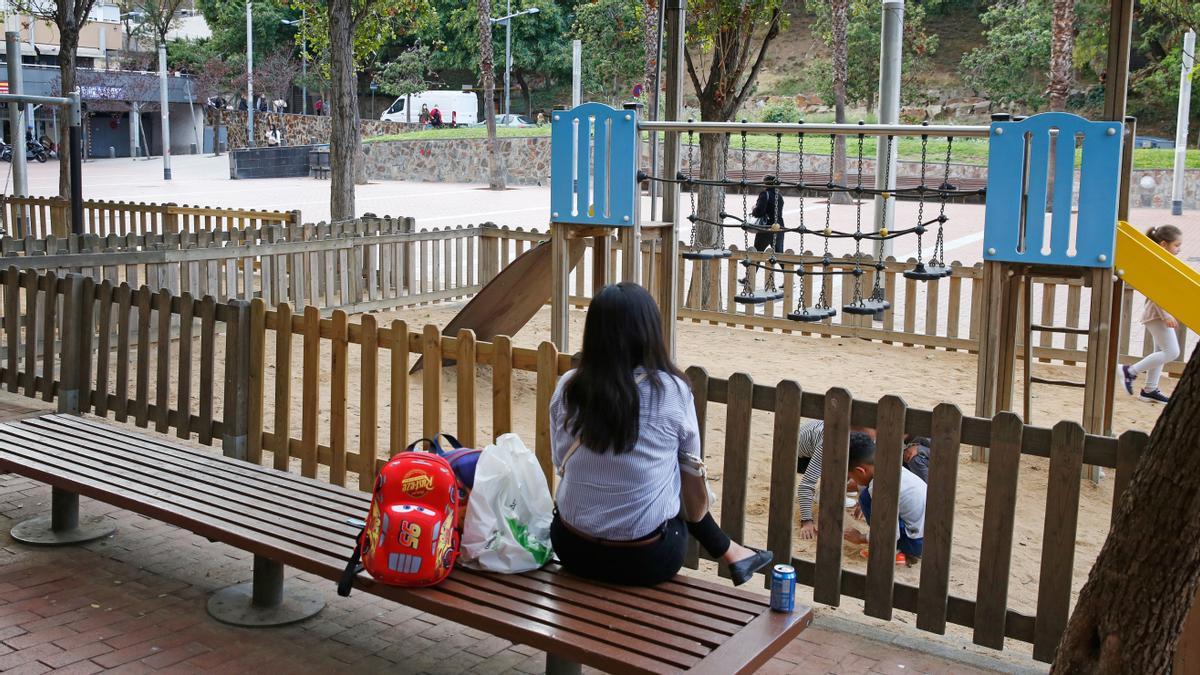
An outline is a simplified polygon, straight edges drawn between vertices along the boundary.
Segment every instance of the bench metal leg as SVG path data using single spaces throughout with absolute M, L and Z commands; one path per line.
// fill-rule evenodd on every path
M 216 592 L 209 600 L 207 607 L 209 614 L 223 623 L 246 627 L 265 627 L 285 625 L 306 619 L 318 613 L 325 605 L 324 594 L 309 588 L 291 588 L 285 596 L 284 589 L 284 565 L 256 555 L 254 559 L 253 581 L 227 587 Z
M 116 529 L 115 523 L 106 516 L 93 516 L 81 519 L 79 515 L 79 494 L 57 488 L 52 488 L 51 514 L 26 520 L 14 526 L 11 531 L 12 538 L 18 542 L 35 545 L 54 546 L 83 543 L 111 535 Z
M 548 652 L 546 655 L 546 675 L 580 675 L 582 671 L 582 666 L 578 663 L 557 655 Z

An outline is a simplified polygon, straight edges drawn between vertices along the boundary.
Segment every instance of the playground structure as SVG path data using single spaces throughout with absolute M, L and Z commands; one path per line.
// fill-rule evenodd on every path
M 803 323 L 827 322 L 836 315 L 825 281 L 814 294 L 809 278 L 849 275 L 853 282 L 843 281 L 844 313 L 879 317 L 891 307 L 884 284 L 886 262 L 864 258 L 862 242 L 915 236 L 919 257 L 903 278 L 928 283 L 954 274 L 942 252 L 948 184 L 926 185 L 926 145 L 930 135 L 945 135 L 949 147 L 956 136 L 988 136 L 990 143 L 983 274 L 976 334 L 979 339 L 976 414 L 985 417 L 1013 408 L 1018 341 L 1023 345 L 1023 419 L 1032 420 L 1032 384 L 1084 388 L 1082 423 L 1090 433 L 1111 433 L 1112 374 L 1119 359 L 1113 317 L 1121 315 L 1125 280 L 1164 306 L 1176 307 L 1184 324 L 1195 327 L 1200 275 L 1148 246 L 1129 225 L 1120 225 L 1122 248 L 1117 247 L 1120 169 L 1128 135 L 1120 122 L 1091 122 L 1070 114 L 1052 112 L 1017 121 L 1001 116 L 989 127 L 933 127 L 926 125 L 837 125 L 668 122 L 638 124 L 635 110 L 618 111 L 595 103 L 554 114 L 552 138 L 552 246 L 556 246 L 552 274 L 553 339 L 560 350 L 569 350 L 566 316 L 570 271 L 576 259 L 565 254 L 567 241 L 580 236 L 594 237 L 593 251 L 608 250 L 601 240 L 615 227 L 621 238 L 626 280 L 639 280 L 640 235 L 652 226 L 638 224 L 638 182 L 651 179 L 672 187 L 687 186 L 693 196 L 698 186 L 741 188 L 742 216 L 721 211 L 718 221 L 707 221 L 719 232 L 715 243 L 698 244 L 695 227 L 703 222 L 692 199 L 692 245 L 679 254 L 683 260 L 704 264 L 732 256 L 723 233 L 726 228 L 742 229 L 745 246 L 736 293 L 730 276 L 729 301 L 748 306 L 770 304 L 791 296 L 776 281 L 777 275 L 797 275 L 798 303 L 786 318 Z M 696 179 L 692 163 L 673 178 L 629 172 L 637 156 L 638 129 L 687 133 L 723 133 L 740 135 L 744 169 L 747 132 L 774 134 L 778 150 L 784 136 L 795 137 L 802 153 L 806 136 L 857 136 L 858 180 L 850 185 L 835 184 L 831 164 L 826 184 L 792 183 L 800 194 L 801 218 L 798 227 L 771 227 L 749 221 L 747 188 L 779 187 L 780 183 Z M 917 222 L 910 227 L 866 233 L 862 226 L 863 198 L 895 199 L 895 190 L 866 188 L 862 182 L 862 138 L 875 134 L 888 156 L 898 136 L 919 136 L 922 140 L 921 184 L 908 189 L 920 199 Z M 1081 327 L 1033 323 L 1032 279 L 1080 283 L 1091 290 L 1088 317 Z M 1082 382 L 1033 375 L 1034 332 L 1086 336 L 1086 363 Z M 793 232 L 823 239 L 825 252 L 818 261 L 783 264 L 771 248 L 757 258 L 750 253 L 749 234 Z M 803 208 L 804 191 L 848 192 L 856 202 L 855 230 L 839 232 L 830 226 L 828 199 L 824 227 L 806 227 Z M 653 289 L 666 317 L 679 293 L 676 261 L 663 251 Z M 827 242 L 848 237 L 856 244 L 850 268 L 835 266 Z M 942 205 L 936 217 L 925 219 L 925 196 L 935 196 Z M 653 230 L 669 237 L 681 223 L 677 214 L 671 223 L 653 223 Z M 922 258 L 922 239 L 934 227 L 937 235 L 928 260 Z M 595 287 L 601 286 L 608 267 L 601 261 L 593 265 Z M 1082 162 L 1076 190 L 1075 150 L 1081 150 Z M 1098 482 L 1099 470 L 1089 466 L 1088 475 Z M 977 449 L 975 458 L 986 462 L 986 452 Z

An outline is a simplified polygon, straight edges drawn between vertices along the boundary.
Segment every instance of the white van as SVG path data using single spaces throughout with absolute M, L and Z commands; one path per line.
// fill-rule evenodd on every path
M 456 91 L 452 90 L 440 91 L 429 90 L 406 96 L 399 97 L 380 117 L 381 121 L 392 121 L 418 123 L 422 107 L 427 106 L 431 111 L 435 106 L 439 109 L 444 124 L 449 125 L 452 121 L 461 126 L 475 123 L 478 118 L 478 94 L 468 91 Z

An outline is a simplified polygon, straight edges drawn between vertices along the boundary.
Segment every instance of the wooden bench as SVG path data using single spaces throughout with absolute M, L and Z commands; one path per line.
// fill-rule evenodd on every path
M 253 582 L 220 591 L 209 601 L 209 611 L 222 620 L 248 625 L 302 619 L 318 611 L 324 602 L 318 592 L 283 594 L 284 564 L 336 582 L 358 529 L 346 521 L 365 516 L 370 495 L 330 484 L 138 434 L 104 422 L 68 415 L 47 415 L 0 425 L 0 468 L 52 485 L 57 536 L 69 540 L 72 523 L 78 520 L 78 494 L 177 526 L 255 554 Z M 413 589 L 377 584 L 365 573 L 356 578 L 356 588 L 473 628 L 546 651 L 548 672 L 578 672 L 581 663 L 611 672 L 652 673 L 691 671 L 719 674 L 753 672 L 812 623 L 811 609 L 799 606 L 793 614 L 770 612 L 766 596 L 682 575 L 653 588 L 616 587 L 581 580 L 552 565 L 541 570 L 521 575 L 501 575 L 458 569 L 444 582 L 432 588 Z

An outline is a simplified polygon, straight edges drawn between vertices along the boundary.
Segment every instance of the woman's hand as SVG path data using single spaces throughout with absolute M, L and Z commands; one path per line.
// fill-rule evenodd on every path
M 814 521 L 810 520 L 802 521 L 800 528 L 800 537 L 803 539 L 814 539 L 817 534 L 817 527 Z
M 1165 325 L 1169 328 L 1174 329 L 1178 328 L 1178 322 L 1175 318 L 1171 316 L 1167 316 L 1164 320 Z

